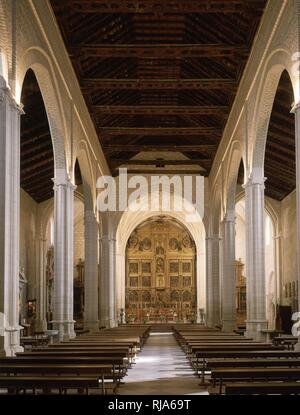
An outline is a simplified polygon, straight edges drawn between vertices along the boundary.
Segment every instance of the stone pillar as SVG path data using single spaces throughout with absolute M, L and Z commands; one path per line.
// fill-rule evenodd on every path
M 36 295 L 37 299 L 36 306 L 36 316 L 35 327 L 36 331 L 44 331 L 47 329 L 46 312 L 46 246 L 47 240 L 43 239 L 41 236 L 36 242 L 36 256 L 37 260 L 36 275 Z
M 85 303 L 84 316 L 84 328 L 90 330 L 91 332 L 95 332 L 99 331 L 98 300 L 98 224 L 93 211 L 85 210 L 85 268 L 84 291 L 85 298 L 84 305 Z
M 297 216 L 297 245 L 296 249 L 297 265 L 297 271 L 298 287 L 298 312 L 300 312 L 300 253 L 300 142 L 299 144 L 300 136 L 300 103 L 297 103 L 293 109 L 295 116 L 295 132 L 296 154 L 296 194 Z M 298 338 L 298 342 L 295 346 L 295 350 L 300 351 L 300 335 Z
M 20 115 L 23 113 L 21 108 L 15 101 L 11 94 L 10 89 L 6 87 L 6 81 L 0 76 L 0 187 L 0 355 L 5 356 L 12 356 L 17 352 L 24 351 L 20 345 L 20 329 L 22 328 L 19 324 L 19 239 L 20 193 Z
M 115 245 L 116 241 L 112 238 L 107 235 L 103 235 L 101 239 L 100 278 L 100 320 L 101 326 L 110 327 L 115 327 L 117 324 L 116 296 L 115 283 L 115 254 L 116 256 Z
M 247 306 L 246 337 L 251 337 L 258 341 L 265 340 L 265 336 L 260 331 L 267 328 L 266 309 L 265 271 L 265 237 L 264 214 L 264 178 L 257 174 L 257 177 L 250 177 L 245 187 L 245 208 L 246 230 L 246 256 Z
M 234 211 L 231 215 L 227 214 L 221 224 L 222 234 L 222 282 L 221 286 L 222 298 L 222 331 L 229 332 L 236 328 L 236 282 L 235 259 L 235 224 Z
M 70 339 L 75 337 L 73 314 L 73 272 L 74 268 L 73 259 L 73 214 L 74 192 L 76 188 L 67 176 L 65 170 L 56 170 L 56 176 L 54 180 L 54 284 L 53 307 L 53 328 L 59 330 L 59 338 L 61 341 Z
M 206 285 L 207 299 L 206 303 L 206 307 L 207 313 L 206 320 L 208 327 L 214 327 L 220 324 L 220 280 L 219 257 L 219 248 L 220 240 L 219 235 L 212 235 L 206 239 L 206 271 L 207 278 Z

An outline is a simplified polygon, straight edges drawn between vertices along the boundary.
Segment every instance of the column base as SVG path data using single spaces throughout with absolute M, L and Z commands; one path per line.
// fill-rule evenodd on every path
M 89 320 L 91 321 L 84 321 L 84 328 L 85 330 L 89 330 L 92 333 L 99 332 L 99 320 L 93 320 L 95 321 Z
M 246 328 L 245 337 L 251 338 L 255 341 L 262 342 L 266 342 L 267 338 L 267 334 L 261 333 L 261 330 L 263 330 L 267 329 L 268 325 L 268 321 L 266 320 L 247 320 L 246 323 Z
M 74 325 L 75 321 L 73 320 L 71 321 L 52 321 L 53 325 L 53 329 L 59 331 L 58 337 L 59 341 L 67 341 L 76 337 L 76 334 L 74 329 Z
M 236 319 L 229 319 L 227 320 L 223 319 L 222 322 L 222 331 L 225 332 L 232 332 L 235 328 L 236 330 Z
M 295 351 L 299 352 L 300 350 L 300 337 L 298 337 L 298 341 L 294 346 L 294 351 Z
M 45 320 L 36 320 L 35 323 L 35 331 L 37 331 L 42 332 L 47 330 L 47 321 Z
M 207 319 L 206 323 L 207 327 L 211 328 L 215 328 L 216 326 L 220 326 L 221 323 L 219 319 Z
M 118 322 L 116 320 L 112 319 L 106 319 L 108 320 L 103 320 L 101 325 L 107 328 L 113 328 L 118 326 Z
M 20 345 L 20 328 L 16 328 L 16 330 L 11 330 L 4 332 L 4 336 L 0 336 L 0 357 L 12 357 L 16 355 L 16 353 L 19 353 L 24 352 L 24 348 Z

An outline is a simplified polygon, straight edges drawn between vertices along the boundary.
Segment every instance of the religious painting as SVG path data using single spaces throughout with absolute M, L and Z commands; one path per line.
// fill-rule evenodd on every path
M 130 277 L 130 287 L 138 287 L 138 277 Z
M 190 273 L 191 271 L 191 266 L 190 262 L 183 262 L 182 267 L 182 272 L 185 273 Z
M 149 262 L 143 262 L 142 265 L 142 273 L 151 273 L 151 263 Z
M 131 262 L 129 265 L 129 272 L 132 274 L 137 274 L 138 272 L 138 263 L 136 262 Z
M 177 276 L 171 276 L 170 279 L 170 286 L 173 287 L 177 287 L 179 284 L 179 277 Z
M 191 301 L 191 293 L 189 291 L 185 291 L 183 292 L 183 296 L 182 298 L 184 302 L 188 302 Z
M 145 302 L 150 302 L 151 300 L 151 295 L 149 291 L 144 291 L 142 295 L 142 301 Z
M 169 265 L 170 271 L 170 273 L 178 273 L 179 271 L 179 263 L 177 262 L 170 262 L 170 267 Z
M 174 302 L 179 302 L 179 292 L 177 291 L 172 291 L 171 294 L 171 301 Z
M 187 276 L 184 276 L 182 282 L 183 280 L 183 287 L 187 287 L 191 286 L 191 277 Z
M 142 286 L 145 287 L 151 287 L 151 276 L 143 276 L 142 279 Z

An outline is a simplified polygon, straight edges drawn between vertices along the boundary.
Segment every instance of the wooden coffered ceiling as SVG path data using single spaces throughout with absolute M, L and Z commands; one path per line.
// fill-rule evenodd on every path
M 55 14 L 103 149 L 113 174 L 117 174 L 118 167 L 127 166 L 130 171 L 142 173 L 146 172 L 184 173 L 197 172 L 208 175 L 232 105 L 266 1 L 260 0 L 210 0 L 160 0 L 129 1 L 117 0 L 50 0 Z M 33 72 L 28 70 L 23 86 L 22 97 L 25 112 L 21 122 L 21 187 L 39 203 L 53 196 L 54 158 L 48 121 L 42 97 Z M 269 125 L 265 159 L 266 195 L 280 201 L 295 188 L 295 157 L 294 116 L 290 113 L 293 100 L 292 88 L 288 75 L 285 71 L 280 80 L 275 98 Z M 77 164 L 75 171 L 77 184 L 81 183 L 80 170 Z M 241 165 L 240 180 L 244 172 Z
M 208 175 L 250 51 L 266 2 L 262 0 L 200 0 L 146 0 L 142 1 L 108 0 L 50 0 L 66 46 L 112 173 L 117 174 L 118 166 L 126 166 L 135 171 L 177 171 L 181 169 L 196 171 Z

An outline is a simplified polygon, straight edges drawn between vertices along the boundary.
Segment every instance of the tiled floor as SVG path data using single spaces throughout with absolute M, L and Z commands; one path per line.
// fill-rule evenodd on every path
M 165 394 L 172 395 L 195 394 L 207 394 L 206 390 L 199 386 L 199 378 L 195 376 L 184 354 L 178 345 L 172 333 L 168 332 L 164 333 L 154 332 L 150 336 L 138 357 L 135 365 L 129 370 L 128 375 L 124 378 L 125 384 L 120 386 L 118 393 L 120 395 L 132 394 L 141 395 L 161 395 Z

